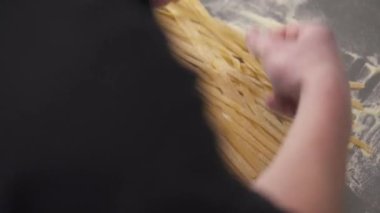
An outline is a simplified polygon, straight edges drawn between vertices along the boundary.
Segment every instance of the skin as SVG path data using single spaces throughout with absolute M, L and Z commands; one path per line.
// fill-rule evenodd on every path
M 271 164 L 257 180 L 253 185 L 253 189 L 269 199 L 276 205 L 291 212 L 310 213 L 333 213 L 342 212 L 343 189 L 345 178 L 345 166 L 347 145 L 351 130 L 351 109 L 348 82 L 343 65 L 340 59 L 333 33 L 326 26 L 313 24 L 290 25 L 275 31 L 264 32 L 253 29 L 247 35 L 247 45 L 251 52 L 260 58 L 273 86 L 274 92 L 267 100 L 267 104 L 270 109 L 286 115 L 294 117 L 294 121 L 278 154 Z M 171 0 L 151 0 L 154 7 L 166 5 Z
M 268 98 L 268 106 L 274 110 L 289 115 L 294 115 L 294 121 L 280 151 L 270 166 L 258 179 L 254 184 L 253 188 L 279 206 L 292 212 L 303 212 L 308 213 L 319 212 L 323 213 L 342 212 L 342 203 L 345 172 L 346 149 L 351 129 L 350 97 L 347 78 L 337 50 L 336 43 L 332 32 L 324 25 L 292 25 L 273 32 L 260 32 L 254 29 L 248 34 L 247 42 L 251 52 L 259 56 L 274 87 L 274 94 Z

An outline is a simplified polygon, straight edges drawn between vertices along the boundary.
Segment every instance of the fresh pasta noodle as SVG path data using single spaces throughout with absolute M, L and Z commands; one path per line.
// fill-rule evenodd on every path
M 355 109 L 360 110 L 364 110 L 364 108 L 362 104 L 359 100 L 355 99 L 352 99 L 352 107 Z
M 219 141 L 221 153 L 227 164 L 236 174 L 244 180 L 251 180 L 256 178 L 269 164 L 279 149 L 282 141 L 291 123 L 291 119 L 274 114 L 266 109 L 265 96 L 272 91 L 271 85 L 258 60 L 250 54 L 245 44 L 244 35 L 221 21 L 210 16 L 199 0 L 181 0 L 169 4 L 162 8 L 156 9 L 155 14 L 169 41 L 172 52 L 179 62 L 198 74 L 198 86 L 205 103 L 205 110 L 208 120 L 215 131 Z M 364 87 L 362 83 L 351 82 L 352 89 L 360 89 Z M 353 105 L 358 109 L 363 109 L 359 101 L 353 101 Z M 355 145 L 366 148 L 364 144 L 355 138 Z
M 353 90 L 360 90 L 365 88 L 365 84 L 360 82 L 350 82 L 350 88 Z

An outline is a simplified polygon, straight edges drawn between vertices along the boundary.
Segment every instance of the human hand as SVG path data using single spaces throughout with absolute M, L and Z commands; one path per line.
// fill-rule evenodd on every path
M 247 43 L 249 50 L 260 58 L 267 73 L 273 85 L 274 92 L 273 96 L 269 97 L 267 103 L 270 108 L 276 111 L 292 116 L 296 113 L 299 102 L 303 95 L 307 95 L 307 91 L 328 87 L 334 90 L 342 91 L 340 94 L 346 95 L 347 85 L 347 81 L 342 63 L 339 56 L 335 39 L 333 34 L 326 26 L 311 24 L 309 25 L 290 25 L 275 31 L 262 32 L 254 29 L 250 31 L 247 37 Z

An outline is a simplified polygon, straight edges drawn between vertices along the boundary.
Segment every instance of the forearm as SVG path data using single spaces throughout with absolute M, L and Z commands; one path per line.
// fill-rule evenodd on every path
M 343 184 L 344 184 L 346 151 L 346 147 L 350 130 L 350 117 L 349 96 L 345 85 L 336 86 L 337 81 L 332 81 L 325 79 L 324 85 L 313 85 L 313 83 L 308 84 L 308 88 L 304 88 L 300 98 L 299 108 L 292 127 L 288 135 L 280 152 L 272 164 L 262 176 L 257 181 L 255 188 L 265 194 L 276 203 L 287 209 L 299 212 L 340 212 Z M 315 81 L 315 78 L 313 82 L 324 82 L 322 81 Z

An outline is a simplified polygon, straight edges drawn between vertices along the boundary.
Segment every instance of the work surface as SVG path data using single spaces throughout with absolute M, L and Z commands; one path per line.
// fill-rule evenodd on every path
M 332 27 L 337 36 L 342 55 L 351 80 L 365 82 L 367 87 L 361 91 L 352 94 L 363 102 L 365 110 L 361 112 L 355 111 L 355 117 L 360 125 L 354 127 L 354 131 L 357 136 L 371 146 L 373 152 L 370 157 L 357 148 L 351 148 L 348 162 L 346 196 L 346 213 L 380 213 L 380 94 L 380 68 L 379 64 L 380 52 L 380 0 L 374 0 L 249 0 L 202 0 L 212 14 L 244 30 L 248 29 L 252 24 L 274 26 L 285 23 L 308 21 L 316 21 L 325 23 Z

